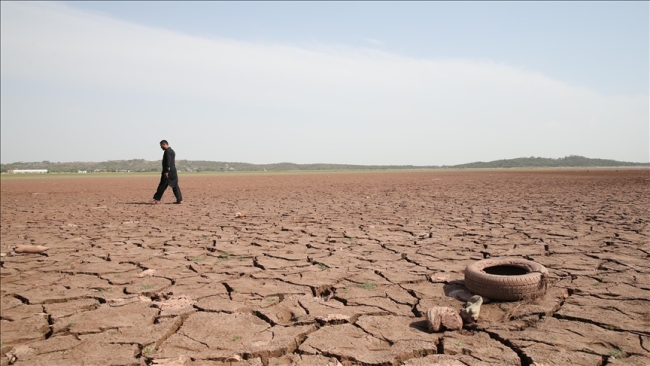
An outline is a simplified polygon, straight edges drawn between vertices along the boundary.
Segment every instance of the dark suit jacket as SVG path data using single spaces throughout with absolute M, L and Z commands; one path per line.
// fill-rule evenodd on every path
M 171 147 L 170 147 L 165 150 L 163 155 L 162 164 L 163 172 L 167 172 L 176 171 L 175 162 L 175 153 Z

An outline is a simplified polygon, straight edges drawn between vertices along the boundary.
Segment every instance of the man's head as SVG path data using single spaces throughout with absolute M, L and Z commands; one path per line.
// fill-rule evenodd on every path
M 168 142 L 166 141 L 168 140 L 162 140 L 161 142 L 160 140 L 160 145 L 161 149 L 166 150 L 169 146 Z

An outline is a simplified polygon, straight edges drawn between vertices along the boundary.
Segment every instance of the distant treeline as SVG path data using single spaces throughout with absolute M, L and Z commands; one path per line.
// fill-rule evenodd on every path
M 546 167 L 611 167 L 634 166 L 650 166 L 650 163 L 641 163 L 627 162 L 605 159 L 593 159 L 574 155 L 556 159 L 548 158 L 534 157 L 497 160 L 489 162 L 475 162 L 467 164 L 456 165 L 452 168 L 523 168 Z
M 210 172 L 226 171 L 313 171 L 326 170 L 330 171 L 343 170 L 398 170 L 421 169 L 447 169 L 506 168 L 526 168 L 567 167 L 611 167 L 634 166 L 650 166 L 650 163 L 640 163 L 626 162 L 604 159 L 593 159 L 574 155 L 556 159 L 534 157 L 499 160 L 488 162 L 476 162 L 465 164 L 446 166 L 383 165 L 312 164 L 277 163 L 273 164 L 254 164 L 233 162 L 203 161 L 177 160 L 177 168 L 181 171 Z M 161 170 L 161 161 L 149 161 L 141 159 L 99 162 L 19 162 L 0 165 L 0 170 L 5 173 L 15 169 L 45 169 L 53 173 L 60 173 L 84 171 L 88 173 L 99 172 L 156 172 Z

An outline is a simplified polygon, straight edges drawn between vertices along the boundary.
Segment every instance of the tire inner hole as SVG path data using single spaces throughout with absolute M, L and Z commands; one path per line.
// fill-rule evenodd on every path
M 528 270 L 524 268 L 516 266 L 506 265 L 499 265 L 485 268 L 484 271 L 489 274 L 495 275 L 510 276 L 515 276 L 527 274 Z

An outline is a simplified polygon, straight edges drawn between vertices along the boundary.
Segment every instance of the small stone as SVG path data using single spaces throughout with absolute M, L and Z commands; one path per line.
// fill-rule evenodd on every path
M 441 322 L 444 327 L 448 330 L 459 330 L 462 328 L 463 324 L 462 318 L 460 317 L 459 313 L 450 308 L 445 308 L 448 309 L 441 314 Z
M 138 274 L 138 277 L 143 278 L 141 277 L 146 277 L 151 276 L 157 271 L 154 269 L 148 269 Z
M 441 318 L 439 314 L 439 308 L 435 307 L 437 308 L 432 308 L 427 311 L 427 315 L 428 327 L 429 332 L 436 332 L 440 331 L 441 322 Z
M 16 253 L 41 253 L 46 251 L 50 248 L 44 246 L 36 245 L 22 245 L 14 247 L 14 251 Z
M 324 323 L 341 323 L 349 321 L 350 317 L 350 316 L 345 315 L 341 314 L 329 314 L 325 316 L 320 316 L 316 317 L 316 319 Z
M 182 355 L 177 358 L 165 359 L 154 359 L 152 362 L 153 365 L 160 366 L 181 366 L 185 365 L 192 360 L 188 356 Z
M 457 311 L 451 308 L 447 307 L 433 307 L 427 311 L 428 328 L 430 332 L 438 332 L 443 329 L 452 330 L 457 330 L 461 329 L 463 324 L 462 319 Z
M 434 283 L 444 283 L 448 282 L 450 278 L 448 274 L 437 273 L 435 274 L 431 274 L 430 277 L 430 281 Z
M 238 355 L 234 355 L 225 359 L 225 362 L 239 362 L 243 359 Z

